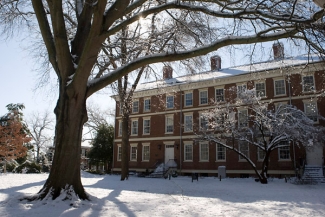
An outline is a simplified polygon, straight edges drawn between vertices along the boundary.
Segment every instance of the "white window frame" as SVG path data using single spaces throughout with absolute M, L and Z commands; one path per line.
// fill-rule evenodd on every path
M 147 117 L 143 118 L 143 135 L 150 135 L 151 123 L 151 117 Z M 147 121 L 149 121 L 149 126 L 146 126 L 145 123 Z M 145 132 L 145 131 L 147 127 L 149 132 Z
M 266 96 L 266 84 L 263 80 L 263 82 L 259 81 L 260 82 L 255 82 L 255 93 L 257 97 L 265 98 Z M 257 85 L 258 86 L 260 85 L 263 84 L 264 88 L 265 89 L 258 89 Z M 260 95 L 261 92 L 263 92 L 263 95 Z
M 174 96 L 172 95 L 166 95 L 166 109 L 173 109 L 174 107 Z
M 207 105 L 208 103 L 208 89 L 203 89 L 199 90 L 199 105 Z M 202 97 L 201 93 L 202 94 L 205 93 L 206 93 L 206 97 Z M 203 102 L 202 104 L 203 99 L 205 101 L 206 99 L 206 102 Z
M 242 98 L 244 97 L 240 95 L 245 92 L 247 88 L 247 83 L 240 83 L 242 84 L 237 84 L 237 98 L 241 99 Z
M 119 114 L 122 115 L 123 115 L 123 103 L 121 102 L 119 102 Z
M 199 129 L 200 131 L 204 131 L 208 129 L 209 128 L 208 123 L 209 125 L 209 120 L 205 117 L 203 116 L 203 112 L 200 112 L 199 115 Z M 203 125 L 205 122 L 206 124 L 203 126 Z
M 304 106 L 304 111 L 307 117 L 311 119 L 311 120 L 315 122 L 313 123 L 318 123 L 319 121 L 318 116 L 318 112 L 317 101 L 315 100 L 303 100 Z M 308 108 L 313 107 L 313 110 Z
M 193 92 L 192 91 L 190 92 L 185 92 L 184 95 L 184 107 L 189 107 L 193 106 Z M 187 99 L 187 96 L 190 95 L 190 99 Z M 187 102 L 190 102 L 190 104 L 187 104 Z
M 130 161 L 137 161 L 137 148 L 138 144 L 134 143 L 135 144 L 130 144 Z M 135 149 L 135 154 L 134 152 Z
M 244 141 L 239 141 L 238 144 L 238 150 L 249 158 L 249 146 L 248 142 Z M 239 161 L 246 161 L 246 159 L 240 155 L 239 156 Z M 246 145 L 245 146 L 247 145 L 247 149 L 243 150 L 241 149 L 243 148 L 242 145 Z
M 200 162 L 209 162 L 209 142 L 200 142 L 199 146 Z M 203 150 L 203 148 L 205 148 L 206 146 L 206 150 Z M 202 152 L 205 151 L 206 151 L 206 153 Z
M 118 144 L 117 147 L 117 161 L 121 161 L 122 155 L 122 149 L 121 144 Z
M 193 142 L 185 142 L 184 145 L 184 161 L 187 162 L 192 162 L 193 160 Z
M 257 147 L 258 161 L 263 161 L 265 157 L 265 151 L 262 149 L 258 147 Z M 260 155 L 263 153 L 263 156 Z
M 132 113 L 139 113 L 139 100 L 134 100 L 132 103 Z M 134 105 L 137 104 L 137 106 Z M 137 108 L 136 110 L 134 109 Z
M 150 112 L 151 110 L 151 98 L 146 98 L 144 99 L 143 110 L 145 112 Z
M 315 91 L 315 80 L 313 75 L 304 75 L 306 76 L 302 76 L 302 91 L 305 93 L 311 92 Z M 312 77 L 312 85 L 306 86 L 305 83 L 304 77 L 305 78 L 307 77 Z
M 281 161 L 289 161 L 291 160 L 290 151 L 290 143 L 288 141 L 285 143 L 289 144 L 287 146 L 279 147 L 278 148 L 278 160 Z M 281 152 L 283 151 L 288 152 L 288 156 L 290 157 L 287 158 L 282 158 Z
M 142 161 L 146 162 L 150 161 L 150 143 L 143 143 L 142 146 Z M 148 148 L 148 150 L 144 150 L 147 148 Z
M 166 115 L 165 118 L 165 133 L 168 134 L 172 134 L 174 131 L 174 116 L 172 115 Z M 171 128 L 172 130 L 169 129 Z
M 118 136 L 122 136 L 122 120 L 119 120 L 118 123 L 119 127 L 118 130 L 119 128 L 118 132 Z
M 216 87 L 215 90 L 215 102 L 224 102 L 225 100 L 225 92 L 224 88 L 218 87 Z M 217 91 L 219 91 L 222 90 L 222 94 L 220 94 L 218 93 L 217 95 Z M 221 100 L 218 99 L 222 98 L 221 99 Z
M 184 113 L 184 132 L 193 132 L 193 112 L 189 113 Z M 188 119 L 189 117 L 191 122 L 189 123 L 187 123 L 187 119 L 188 121 L 187 117 Z
M 238 127 L 239 128 L 243 128 L 248 127 L 249 123 L 248 122 L 248 109 L 238 109 L 237 115 Z M 246 116 L 246 120 L 245 122 L 240 120 L 243 118 L 241 118 L 241 114 L 247 115 Z
M 225 162 L 226 160 L 226 148 L 223 146 L 219 144 L 216 144 L 216 161 L 221 162 Z M 219 153 L 224 153 L 222 154 L 224 157 L 224 159 L 219 159 Z M 218 149 L 220 148 L 224 150 L 222 150 Z
M 276 78 L 278 79 L 274 79 L 274 96 L 285 96 L 286 94 L 286 82 L 284 78 Z M 276 84 L 276 83 L 280 81 L 283 81 L 283 85 L 284 93 L 277 93 Z M 282 87 L 281 88 L 282 90 Z
M 136 118 L 132 119 L 131 120 L 131 136 L 137 136 L 139 132 L 138 128 L 139 126 L 138 118 L 134 119 Z M 135 125 L 136 122 L 136 127 Z

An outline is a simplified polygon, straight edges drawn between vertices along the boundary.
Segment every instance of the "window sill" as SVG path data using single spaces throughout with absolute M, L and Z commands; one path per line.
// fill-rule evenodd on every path
M 183 163 L 190 162 L 188 163 L 193 162 L 193 160 L 185 160 L 182 162 L 185 162 Z
M 274 95 L 274 97 L 284 97 L 288 95 L 286 94 L 280 94 L 278 95 Z
M 217 160 L 215 161 L 216 163 L 221 162 L 226 162 L 226 160 Z
M 277 161 L 282 162 L 290 162 L 292 160 L 290 159 L 280 159 Z
M 201 160 L 198 162 L 209 162 L 209 160 Z
M 173 134 L 173 132 L 165 132 L 165 134 Z

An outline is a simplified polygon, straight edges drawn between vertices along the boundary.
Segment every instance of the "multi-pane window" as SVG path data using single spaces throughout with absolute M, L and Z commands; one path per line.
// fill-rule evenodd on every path
M 209 159 L 209 147 L 208 143 L 200 143 L 200 161 L 208 161 Z
M 274 85 L 275 95 L 284 95 L 286 94 L 285 81 L 286 80 L 282 79 L 280 80 L 276 80 L 274 81 Z
M 130 161 L 136 161 L 137 159 L 137 145 L 132 145 L 131 143 L 130 157 Z
M 319 121 L 318 120 L 318 116 L 317 103 L 315 102 L 305 102 L 304 105 L 304 110 L 307 117 L 315 122 Z
M 217 148 L 216 151 L 217 149 L 216 157 L 217 161 L 222 161 L 226 160 L 226 148 L 223 146 L 219 144 L 216 144 Z
M 119 130 L 118 133 L 119 131 L 118 135 L 121 136 L 122 134 L 122 121 L 120 119 L 119 124 Z
M 260 97 L 264 97 L 266 96 L 266 92 L 265 83 L 263 82 L 261 83 L 255 83 L 255 86 L 256 96 Z
M 281 142 L 279 145 L 278 151 L 279 159 L 280 160 L 290 160 L 290 149 L 289 142 L 285 141 L 287 142 Z
M 150 159 L 150 148 L 149 144 L 143 144 L 142 149 L 143 149 L 142 152 L 142 161 L 149 161 Z
M 199 92 L 200 100 L 199 98 L 200 102 L 200 105 L 203 105 L 208 103 L 208 91 L 206 90 L 202 90 Z
M 265 157 L 265 151 L 263 149 L 259 148 L 258 149 L 258 159 L 259 161 L 263 161 Z
M 249 158 L 249 146 L 247 142 L 241 141 L 237 144 L 239 145 L 239 150 L 241 153 Z M 239 156 L 239 160 L 244 160 L 245 158 L 240 155 Z
M 199 125 L 200 123 L 200 130 L 207 130 L 208 128 L 208 126 L 209 122 L 207 117 L 203 115 L 200 115 L 199 123 L 200 121 Z
M 150 134 L 150 118 L 145 118 L 143 121 L 143 134 Z
M 193 145 L 191 144 L 185 144 L 184 147 L 184 160 L 187 161 L 192 161 L 193 159 Z
M 187 92 L 189 93 L 185 93 L 185 104 L 186 108 L 188 106 L 193 106 L 193 93 L 191 92 Z
M 149 99 L 145 99 L 144 102 L 144 112 L 149 112 L 151 109 L 151 100 Z
M 117 155 L 117 161 L 121 161 L 122 152 L 122 148 L 121 145 L 118 145 L 117 149 L 118 147 L 117 152 L 118 152 Z
M 168 108 L 169 109 L 174 107 L 174 96 L 167 96 L 166 99 L 166 108 Z
M 246 110 L 238 110 L 238 125 L 240 128 L 243 127 L 247 127 L 248 125 L 248 111 Z
M 124 114 L 123 113 L 123 103 L 121 102 L 119 103 L 119 107 L 120 115 Z
M 309 92 L 314 90 L 314 78 L 311 74 L 310 76 L 304 76 L 302 79 L 303 87 L 303 91 L 305 92 Z
M 215 89 L 215 100 L 216 102 L 220 102 L 224 101 L 224 89 Z
M 132 112 L 133 113 L 138 113 L 139 111 L 139 101 L 133 101 Z
M 168 115 L 167 117 L 166 115 L 165 124 L 166 125 L 165 132 L 167 133 L 171 133 L 173 132 L 173 128 L 174 122 L 173 124 L 174 120 L 173 122 L 173 117 L 172 115 Z
M 132 120 L 131 123 L 131 135 L 137 135 L 138 133 L 138 120 Z
M 239 98 L 243 98 L 244 96 L 244 94 L 247 88 L 247 85 L 245 84 L 240 84 L 242 85 L 237 85 L 237 97 Z
M 193 129 L 193 118 L 192 114 L 185 114 L 184 117 L 184 124 L 185 122 L 184 127 L 184 131 L 187 132 L 191 132 Z

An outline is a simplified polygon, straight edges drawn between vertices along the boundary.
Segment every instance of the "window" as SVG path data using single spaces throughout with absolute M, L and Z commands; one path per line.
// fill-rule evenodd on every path
M 167 96 L 166 99 L 166 108 L 169 109 L 173 108 L 174 106 L 174 96 Z
M 263 161 L 265 157 L 265 151 L 263 149 L 259 148 L 258 149 L 258 161 Z
M 261 97 L 266 97 L 266 92 L 265 83 L 263 82 L 261 83 L 255 83 L 255 86 L 256 96 Z
M 290 160 L 290 149 L 289 142 L 285 141 L 286 142 L 281 142 L 279 145 L 278 152 L 279 156 L 279 160 Z
M 131 125 L 131 135 L 138 135 L 138 120 L 132 120 Z
M 274 82 L 274 85 L 275 95 L 285 95 L 286 93 L 285 84 L 285 80 L 283 79 L 279 80 L 275 80 Z
M 215 89 L 215 100 L 216 102 L 220 102 L 224 101 L 224 89 Z
M 166 118 L 165 121 L 165 127 L 166 125 L 165 132 L 168 133 L 172 133 L 173 131 L 173 116 L 171 115 L 164 117 Z
M 131 144 L 130 159 L 130 161 L 137 161 L 137 145 L 135 144 Z
M 122 120 L 119 120 L 119 128 L 118 135 L 121 136 L 122 136 Z
M 184 124 L 185 122 L 184 127 L 184 131 L 187 132 L 192 132 L 193 130 L 193 118 L 192 113 L 190 114 L 185 114 L 184 117 Z
M 120 111 L 120 115 L 124 114 L 123 113 L 123 103 L 121 101 L 119 104 Z
M 149 161 L 150 159 L 150 145 L 148 144 L 143 144 L 142 149 L 142 161 Z
M 239 144 L 239 151 L 243 154 L 249 158 L 249 146 L 247 142 L 243 141 L 239 141 L 238 146 Z M 245 160 L 245 158 L 240 155 L 239 156 L 239 160 Z
M 151 109 L 151 100 L 149 99 L 145 99 L 144 102 L 144 112 L 149 112 Z
M 318 116 L 317 103 L 315 102 L 306 101 L 308 102 L 304 102 L 304 110 L 307 117 L 315 122 L 319 121 L 318 120 Z
M 117 161 L 121 161 L 122 151 L 121 145 L 118 145 L 117 149 L 118 147 L 117 152 L 118 152 L 117 155 Z
M 186 108 L 188 106 L 193 106 L 193 93 L 191 92 L 187 92 L 189 93 L 185 93 L 185 104 L 184 102 Z
M 133 101 L 132 112 L 133 113 L 138 113 L 139 111 L 139 101 Z
M 248 111 L 246 110 L 238 110 L 238 127 L 242 128 L 243 127 L 247 127 L 248 125 Z
M 241 85 L 237 85 L 237 96 L 238 98 L 242 98 L 245 96 L 243 94 L 245 93 L 247 86 L 246 84 L 239 84 Z
M 200 90 L 199 94 L 200 98 L 200 105 L 203 105 L 208 103 L 208 91 L 206 90 Z
M 199 122 L 200 126 L 200 130 L 207 130 L 208 128 L 208 123 L 209 125 L 208 118 L 201 114 L 200 117 L 199 121 L 200 123 Z
M 150 118 L 146 118 L 144 119 L 143 120 L 143 134 L 150 134 Z
M 185 144 L 184 147 L 184 161 L 192 161 L 193 159 L 193 145 L 191 144 Z
M 226 148 L 223 146 L 219 144 L 216 144 L 217 148 L 216 146 L 217 153 L 216 154 L 217 156 L 216 157 L 217 161 L 225 161 L 226 159 Z
M 302 80 L 303 90 L 303 92 L 309 92 L 314 90 L 315 89 L 314 86 L 314 79 L 312 75 L 308 76 L 304 76 Z
M 200 161 L 208 161 L 209 159 L 209 148 L 208 143 L 200 143 Z

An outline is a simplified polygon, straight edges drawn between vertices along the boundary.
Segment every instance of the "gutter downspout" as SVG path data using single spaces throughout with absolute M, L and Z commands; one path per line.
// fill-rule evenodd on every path
M 182 94 L 180 85 L 179 85 L 180 101 L 180 142 L 179 146 L 180 160 L 179 159 L 180 163 L 180 173 L 182 169 L 182 115 L 183 117 L 182 110 Z
M 292 105 L 292 101 L 291 88 L 291 83 L 289 75 L 287 76 L 288 84 L 288 88 L 289 100 L 289 104 Z M 294 164 L 294 168 L 296 171 L 296 163 L 295 148 L 295 143 L 296 142 L 292 141 L 293 146 L 293 150 Z

